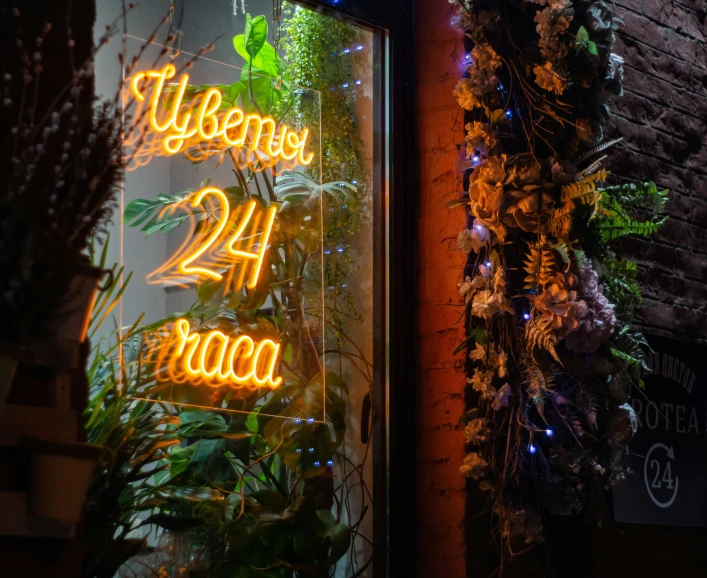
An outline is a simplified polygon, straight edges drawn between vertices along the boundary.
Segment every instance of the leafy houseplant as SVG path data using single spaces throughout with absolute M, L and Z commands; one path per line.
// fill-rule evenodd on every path
M 325 361 L 342 355 L 371 383 L 371 366 L 355 343 L 331 346 L 323 339 L 329 321 L 321 309 L 322 232 L 342 220 L 329 217 L 345 206 L 356 211 L 356 186 L 340 182 L 320 184 L 308 174 L 237 162 L 244 152 L 235 148 L 206 147 L 197 142 L 184 155 L 198 166 L 210 158 L 232 163 L 233 184 L 220 187 L 235 210 L 256 203 L 258 212 L 276 212 L 262 270 L 254 288 L 230 283 L 239 264 L 224 265 L 221 280 L 201 279 L 196 286 L 197 302 L 179 318 L 188 320 L 191 332 L 203 334 L 216 328 L 228 337 L 243 334 L 268 336 L 281 344 L 282 383 L 276 389 L 177 387 L 161 378 L 163 369 L 149 345 L 177 315 L 132 332 L 121 345 L 129 393 L 117 394 L 114 375 L 97 372 L 89 428 L 114 451 L 109 465 L 95 482 L 94 523 L 107 519 L 118 532 L 116 541 L 97 541 L 93 550 L 118 553 L 99 570 L 87 559 L 86 575 L 107 575 L 127 554 L 136 553 L 123 568 L 149 567 L 154 569 L 183 568 L 210 576 L 324 576 L 349 549 L 366 511 L 350 512 L 350 479 L 363 483 L 361 465 L 350 466 L 342 449 L 346 427 L 348 385 Z M 289 86 L 284 62 L 268 42 L 266 18 L 247 16 L 245 33 L 234 38 L 234 48 L 247 60 L 238 83 L 217 86 L 228 102 L 282 122 L 297 89 Z M 196 234 L 208 233 L 216 223 L 209 211 L 187 207 L 192 190 L 132 201 L 124 210 L 125 225 L 139 227 L 149 236 L 177 229 L 183 222 L 194 222 Z M 166 540 L 185 540 L 189 547 L 166 554 L 159 545 L 153 551 L 129 535 L 140 525 L 166 530 Z M 184 94 L 187 107 L 204 87 L 188 87 Z M 115 352 L 110 352 L 99 367 L 116 367 Z M 153 403 L 130 402 L 128 395 L 153 399 Z M 152 513 L 140 523 L 135 516 L 146 509 Z M 200 551 L 198 564 L 192 559 L 193 547 Z M 178 402 L 171 409 L 159 401 Z
M 618 24 L 608 3 L 562 0 L 558 1 L 500 2 L 493 0 L 469 0 L 456 3 L 456 21 L 468 39 L 468 65 L 453 94 L 466 113 L 465 139 L 468 164 L 464 179 L 469 194 L 448 204 L 466 207 L 467 226 L 458 234 L 458 247 L 469 255 L 460 291 L 464 301 L 467 338 L 455 351 L 466 353 L 469 410 L 462 418 L 469 450 L 460 469 L 489 494 L 505 559 L 544 539 L 543 527 L 552 524 L 555 517 L 581 513 L 601 492 L 626 476 L 620 461 L 638 424 L 629 400 L 633 387 L 642 387 L 643 337 L 632 329 L 633 313 L 640 302 L 635 263 L 618 258 L 613 241 L 625 235 L 650 235 L 660 228 L 668 193 L 650 182 L 606 186 L 611 174 L 603 168 L 604 152 L 621 141 L 604 139 L 609 116 L 606 93 L 621 94 L 622 58 L 612 52 Z

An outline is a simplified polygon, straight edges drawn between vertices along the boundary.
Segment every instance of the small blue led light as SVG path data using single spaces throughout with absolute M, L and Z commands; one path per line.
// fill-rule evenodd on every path
M 333 466 L 334 461 L 330 459 L 330 460 L 327 461 L 327 465 L 329 466 Z
M 471 57 L 470 54 L 466 54 L 465 57 L 468 61 Z
M 536 445 L 535 447 L 532 443 L 529 447 L 529 451 L 531 454 L 535 454 L 537 450 Z
M 302 452 L 301 448 L 297 448 L 295 451 L 297 452 L 295 453 L 300 453 Z
M 361 85 L 362 83 L 362 81 L 360 80 L 356 80 L 355 83 L 357 85 Z
M 483 231 L 483 226 L 479 225 L 476 225 L 475 227 L 476 229 L 481 231 L 482 229 Z
M 307 418 L 307 423 L 314 423 L 314 419 L 313 418 L 309 418 L 308 420 Z
M 321 466 L 320 465 L 320 460 L 319 462 L 318 460 L 314 462 L 314 466 L 317 467 Z
M 506 110 L 505 113 L 506 118 L 511 119 L 513 114 L 511 110 Z
M 488 261 L 486 263 L 486 267 L 489 268 L 493 267 L 492 266 L 492 262 Z
M 546 431 L 546 435 L 549 437 L 551 437 L 553 434 L 553 430 L 551 429 L 547 429 Z
M 303 421 L 300 419 L 296 419 L 295 422 L 295 424 L 299 424 Z
M 362 45 L 358 45 L 357 47 L 356 45 L 356 50 L 358 51 L 363 50 L 364 46 Z
M 332 285 L 328 287 L 329 290 L 333 290 L 336 288 Z
M 480 157 L 478 156 L 474 156 L 473 159 L 474 162 L 478 162 L 480 159 Z
M 347 286 L 347 284 L 345 283 L 343 284 L 341 284 L 342 289 L 343 288 L 346 288 Z
M 524 313 L 523 316 L 525 320 L 529 320 L 531 316 L 530 315 L 529 313 Z
M 499 85 L 499 89 L 503 90 L 504 88 L 504 86 L 501 82 Z
M 349 86 L 349 84 L 348 83 L 344 83 L 340 86 L 342 86 L 342 88 L 348 88 Z
M 327 249 L 323 252 L 327 255 L 328 255 L 332 252 L 328 249 Z
M 342 253 L 344 252 L 344 248 L 342 247 L 337 247 L 337 252 Z
M 310 447 L 308 451 L 310 452 L 308 453 L 314 453 L 314 451 L 315 451 L 313 447 Z
M 343 54 L 348 54 L 350 51 L 350 49 L 348 48 L 344 48 L 342 51 Z
M 359 182 L 355 179 L 351 181 L 352 184 L 356 184 Z

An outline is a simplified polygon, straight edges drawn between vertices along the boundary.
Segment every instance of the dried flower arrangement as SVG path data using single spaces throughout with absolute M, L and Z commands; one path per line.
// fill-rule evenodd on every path
M 47 22 L 38 37 L 29 43 L 23 40 L 21 13 L 16 9 L 7 12 L 8 36 L 13 42 L 6 56 L 2 79 L 3 102 L 0 111 L 3 177 L 0 181 L 0 212 L 3 216 L 0 258 L 0 307 L 4 321 L 0 339 L 17 342 L 48 335 L 48 321 L 67 297 L 71 279 L 86 262 L 85 253 L 92 239 L 103 232 L 116 205 L 116 196 L 123 173 L 121 133 L 122 125 L 118 99 L 94 103 L 93 84 L 93 57 L 115 32 L 109 29 L 83 62 L 75 63 L 75 44 L 69 24 L 54 28 Z M 66 39 L 66 57 L 71 66 L 67 82 L 55 92 L 57 71 L 45 68 L 45 46 L 58 44 L 51 34 Z
M 55 337 L 53 321 L 68 313 L 66 306 L 76 289 L 71 279 L 83 273 L 99 277 L 99 271 L 90 272 L 89 258 L 93 245 L 104 243 L 126 168 L 144 147 L 144 137 L 141 133 L 142 116 L 131 117 L 131 108 L 122 106 L 122 80 L 111 98 L 99 99 L 94 95 L 94 67 L 96 54 L 116 36 L 135 4 L 124 4 L 121 13 L 90 50 L 78 53 L 69 20 L 45 24 L 37 37 L 28 43 L 22 30 L 23 20 L 19 9 L 3 9 L 5 29 L 3 33 L 8 50 L 2 73 L 2 102 L 0 108 L 0 137 L 4 154 L 0 160 L 3 177 L 0 181 L 0 231 L 0 308 L 5 322 L 0 330 L 0 340 L 23 343 L 29 340 Z M 56 50 L 59 43 L 67 58 L 52 57 L 52 63 L 68 63 L 69 70 L 59 72 L 45 67 L 47 45 Z M 158 30 L 169 21 L 167 15 L 127 66 L 128 72 L 153 40 Z M 131 154 L 123 155 L 123 138 L 134 142 Z M 166 44 L 177 43 L 176 35 L 166 37 Z M 171 49 L 165 48 L 159 56 L 164 57 Z M 209 50 L 211 46 L 201 49 L 199 55 Z
M 466 72 L 453 93 L 466 115 L 467 192 L 447 204 L 466 208 L 467 227 L 458 234 L 458 248 L 469 255 L 460 291 L 465 303 L 466 340 L 456 350 L 467 354 L 471 407 L 462 418 L 469 450 L 460 469 L 490 495 L 502 542 L 511 553 L 543 540 L 543 527 L 555 517 L 583 511 L 593 494 L 620 481 L 625 474 L 620 461 L 636 428 L 636 417 L 628 402 L 633 387 L 642 387 L 643 338 L 630 327 L 642 295 L 635 281 L 636 264 L 618 257 L 611 243 L 623 235 L 650 235 L 660 227 L 667 193 L 649 182 L 606 187 L 609 174 L 602 166 L 602 152 L 620 141 L 605 141 L 604 128 L 608 118 L 607 93 L 621 95 L 622 58 L 612 52 L 619 22 L 607 3 L 581 0 L 449 0 L 456 5 L 455 24 L 464 32 L 469 50 Z

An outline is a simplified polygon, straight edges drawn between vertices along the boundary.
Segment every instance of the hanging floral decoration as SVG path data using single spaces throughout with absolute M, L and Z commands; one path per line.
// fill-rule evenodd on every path
M 619 23 L 607 3 L 563 0 L 449 0 L 456 5 L 455 24 L 464 32 L 468 51 L 464 75 L 453 94 L 465 112 L 465 192 L 447 205 L 466 209 L 467 227 L 458 233 L 457 246 L 469 256 L 459 290 L 465 304 L 466 339 L 456 350 L 467 355 L 469 396 L 475 403 L 462 417 L 468 452 L 459 470 L 488 491 L 499 526 L 497 533 L 512 552 L 520 545 L 541 542 L 552 517 L 583 511 L 592 495 L 620 481 L 626 473 L 620 464 L 638 422 L 628 401 L 633 388 L 642 387 L 644 338 L 632 329 L 634 312 L 641 299 L 635 263 L 618 257 L 613 242 L 623 235 L 651 235 L 662 225 L 667 193 L 652 183 L 623 183 L 603 168 L 606 157 L 603 152 L 621 140 L 605 140 L 609 94 L 621 95 L 622 58 L 612 52 Z

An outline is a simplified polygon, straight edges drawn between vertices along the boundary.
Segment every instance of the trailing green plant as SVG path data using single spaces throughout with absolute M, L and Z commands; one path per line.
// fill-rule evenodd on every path
M 332 216 L 332 226 L 327 229 L 325 236 L 325 246 L 328 252 L 324 267 L 324 287 L 334 287 L 326 296 L 333 337 L 341 344 L 340 330 L 345 332 L 348 322 L 362 320 L 347 285 L 356 265 L 347 241 L 351 233 L 360 229 L 361 223 L 369 219 L 371 186 L 365 168 L 366 154 L 364 144 L 359 135 L 354 106 L 356 99 L 364 98 L 363 87 L 353 81 L 355 66 L 360 74 L 366 71 L 366 60 L 363 56 L 364 40 L 361 30 L 346 21 L 284 3 L 283 12 L 287 17 L 282 27 L 284 35 L 281 44 L 288 66 L 288 74 L 294 84 L 317 91 L 321 110 L 321 140 L 319 144 L 323 153 L 321 161 L 321 178 L 323 182 L 349 182 L 356 186 L 352 200 L 356 203 L 336 207 Z M 302 98 L 294 95 L 293 107 L 305 120 L 305 124 L 313 125 L 319 123 L 318 110 L 302 102 Z M 307 172 L 316 179 L 320 178 L 319 167 L 308 167 Z
M 651 235 L 661 227 L 668 193 L 650 182 L 607 186 L 612 176 L 602 167 L 610 148 L 623 139 L 605 140 L 604 128 L 609 116 L 605 93 L 622 94 L 622 58 L 612 52 L 619 22 L 606 2 L 531 0 L 513 3 L 496 0 L 458 0 L 456 22 L 465 34 L 468 52 L 465 71 L 453 94 L 465 112 L 468 194 L 447 204 L 466 207 L 467 225 L 458 235 L 458 248 L 468 254 L 464 278 L 458 285 L 465 304 L 466 341 L 454 352 L 467 352 L 469 410 L 462 418 L 469 450 L 460 469 L 489 495 L 505 557 L 544 539 L 543 527 L 553 523 L 554 517 L 580 513 L 602 491 L 624 478 L 621 462 L 638 422 L 628 401 L 634 386 L 641 387 L 645 340 L 632 326 L 641 298 L 635 263 L 617 257 L 615 241 L 625 235 Z

